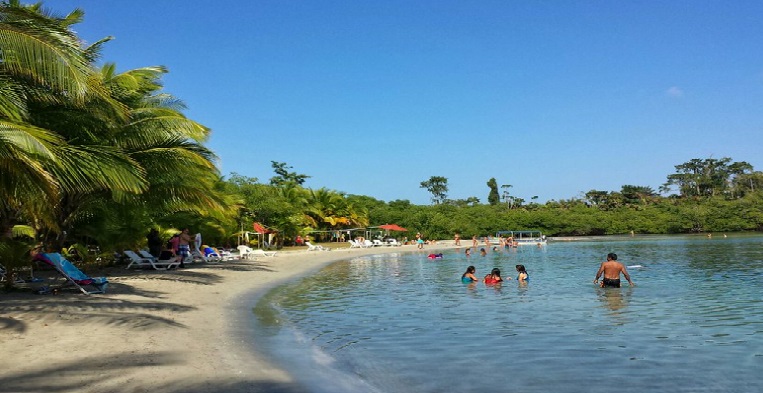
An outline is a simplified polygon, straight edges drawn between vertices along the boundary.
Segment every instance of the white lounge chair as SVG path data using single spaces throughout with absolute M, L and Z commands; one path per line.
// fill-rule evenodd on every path
M 369 248 L 374 247 L 374 243 L 371 241 L 367 239 L 362 243 L 362 247 L 365 248 Z
M 245 245 L 239 245 L 238 248 L 240 256 L 240 259 L 244 260 L 255 259 L 257 255 L 254 255 L 254 250 L 251 248 Z
M 218 251 L 211 247 L 205 247 L 203 251 L 202 252 L 208 263 L 216 263 L 224 261 L 222 255 L 217 252 Z
M 351 239 L 347 241 L 350 243 L 350 248 L 362 248 L 361 244 L 354 240 Z
M 196 250 L 191 250 L 190 257 L 194 262 L 217 263 L 218 263 L 222 260 L 219 255 L 215 253 L 211 254 L 207 254 Z
M 150 259 L 154 261 L 158 260 L 158 258 L 153 256 L 149 251 L 142 249 L 138 251 L 138 253 L 141 257 Z
M 175 258 L 167 260 L 161 260 L 153 258 L 142 257 L 137 254 L 131 250 L 125 250 L 124 253 L 130 260 L 130 262 L 126 268 L 129 269 L 134 266 L 142 268 L 151 267 L 156 270 L 166 270 L 178 266 L 181 262 Z
M 261 249 L 254 249 L 249 253 L 256 257 L 259 256 L 272 257 L 276 256 L 277 252 L 273 251 L 265 251 Z
M 395 239 L 389 239 L 388 242 L 389 246 L 402 246 L 402 243 L 399 242 Z
M 309 242 L 310 241 L 306 241 L 305 243 L 308 247 L 308 251 L 330 251 L 330 249 L 319 245 L 314 245 Z
M 220 249 L 220 255 L 222 260 L 225 261 L 230 261 L 235 259 L 235 258 L 231 253 L 230 251 L 224 249 Z
M 389 246 L 389 243 L 381 241 L 382 240 L 374 239 L 373 241 L 373 245 L 377 247 L 384 246 Z

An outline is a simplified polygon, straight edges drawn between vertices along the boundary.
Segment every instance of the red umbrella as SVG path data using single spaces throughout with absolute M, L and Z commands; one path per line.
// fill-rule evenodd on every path
M 401 227 L 395 224 L 387 224 L 379 226 L 379 228 L 386 230 L 397 231 L 407 231 L 407 229 Z
M 258 233 L 262 234 L 271 233 L 272 231 L 268 229 L 267 229 L 261 224 L 257 222 L 254 222 L 253 225 L 253 230 Z

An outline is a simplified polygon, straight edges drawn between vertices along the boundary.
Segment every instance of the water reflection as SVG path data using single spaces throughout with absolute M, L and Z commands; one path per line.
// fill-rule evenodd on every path
M 608 288 L 596 287 L 597 297 L 603 307 L 607 310 L 609 315 L 614 318 L 615 324 L 623 324 L 628 322 L 627 315 L 627 308 L 634 288 L 629 286 L 622 288 Z

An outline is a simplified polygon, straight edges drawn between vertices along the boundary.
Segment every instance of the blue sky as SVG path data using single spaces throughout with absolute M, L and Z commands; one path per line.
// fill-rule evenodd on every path
M 294 171 L 311 176 L 305 186 L 371 196 L 382 200 L 407 199 L 416 204 L 428 204 L 430 195 L 418 185 L 432 176 L 446 176 L 452 200 L 475 196 L 487 202 L 487 180 L 494 176 L 499 185 L 511 184 L 511 195 L 541 201 L 576 198 L 591 189 L 617 191 L 625 184 L 659 188 L 678 165 L 694 158 L 733 158 L 763 170 L 763 53 L 761 49 L 763 2 L 757 1 L 313 1 L 152 1 L 45 0 L 45 7 L 63 15 L 78 6 L 85 11 L 85 21 L 73 27 L 89 44 L 108 35 L 116 38 L 105 46 L 102 60 L 116 63 L 119 71 L 160 64 L 171 70 L 164 78 L 165 90 L 186 102 L 187 116 L 213 129 L 208 145 L 217 153 L 222 175 L 234 172 L 266 182 L 273 176 L 271 161 L 286 162 Z

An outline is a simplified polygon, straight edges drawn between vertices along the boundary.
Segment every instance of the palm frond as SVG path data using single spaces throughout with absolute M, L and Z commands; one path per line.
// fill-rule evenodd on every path
M 69 145 L 57 148 L 57 155 L 59 159 L 56 165 L 49 169 L 56 177 L 64 190 L 74 191 L 119 190 L 127 192 L 139 193 L 145 191 L 147 184 L 145 180 L 145 171 L 133 160 L 118 149 L 107 146 L 73 146 Z
M 85 96 L 87 76 L 93 71 L 87 59 L 83 54 L 78 38 L 58 21 L 50 19 L 24 7 L 16 7 L 4 5 L 0 9 L 0 46 L 3 52 L 2 70 L 16 78 L 25 79 L 61 92 L 65 92 L 73 99 L 80 100 Z

